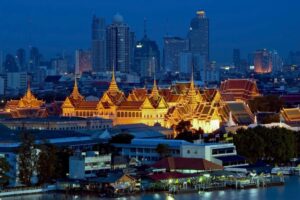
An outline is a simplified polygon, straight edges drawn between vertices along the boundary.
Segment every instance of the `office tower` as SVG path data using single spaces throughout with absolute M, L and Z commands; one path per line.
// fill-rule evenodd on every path
M 173 37 L 168 36 L 164 37 L 163 57 L 163 60 L 164 70 L 167 71 L 179 72 L 180 70 L 179 59 L 180 53 L 187 50 L 188 48 L 188 41 L 185 39 L 178 37 Z
M 241 65 L 240 50 L 238 49 L 233 49 L 233 63 L 236 70 L 236 71 L 240 71 L 241 69 Z
M 145 77 L 153 77 L 153 76 L 155 72 L 159 72 L 160 68 L 160 53 L 159 48 L 155 41 L 150 40 L 147 35 L 146 30 L 146 28 L 144 28 L 144 36 L 141 40 L 136 42 L 134 53 L 134 70 L 142 76 Z
M 270 51 L 270 52 L 272 59 L 272 72 L 274 73 L 282 71 L 283 65 L 283 60 L 282 58 L 277 51 L 278 50 L 274 50 Z
M 17 72 L 19 71 L 18 68 L 16 61 L 14 56 L 10 54 L 8 54 L 7 53 L 6 58 L 3 65 L 5 72 Z
M 107 70 L 106 63 L 106 30 L 105 19 L 94 16 L 92 22 L 92 46 L 91 50 L 92 58 L 92 67 L 94 72 L 103 72 Z
M 208 64 L 209 60 L 209 20 L 206 16 L 205 12 L 203 11 L 197 11 L 196 17 L 195 17 L 191 20 L 190 27 L 188 35 L 189 43 L 189 50 L 193 53 L 199 53 L 204 56 Z
M 17 64 L 19 68 L 19 71 L 27 71 L 26 60 L 26 54 L 24 49 L 22 48 L 21 48 L 17 50 L 16 54 L 16 58 Z
M 262 74 L 267 73 L 271 73 L 272 71 L 272 56 L 270 52 L 266 49 L 262 49 L 264 50 L 257 50 L 254 54 L 254 71 L 257 73 Z
M 129 73 L 130 63 L 130 34 L 129 27 L 128 25 L 124 23 L 122 15 L 116 14 L 113 19 L 113 23 L 107 27 L 106 38 L 107 38 L 106 43 L 107 41 L 107 60 L 108 70 L 111 70 L 113 65 L 115 66 L 115 70 L 118 71 L 125 73 Z
M 38 48 L 34 47 L 31 47 L 30 50 L 29 65 L 28 71 L 29 70 L 31 72 L 33 72 L 37 70 L 37 68 L 40 64 L 41 54 L 39 52 Z
M 90 72 L 92 71 L 91 58 L 91 52 L 88 50 L 77 49 L 75 55 L 75 72 L 76 74 L 80 74 L 84 72 Z

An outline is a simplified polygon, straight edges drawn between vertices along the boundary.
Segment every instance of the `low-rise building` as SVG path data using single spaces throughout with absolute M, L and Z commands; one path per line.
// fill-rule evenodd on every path
M 120 154 L 129 158 L 134 158 L 138 160 L 143 164 L 152 164 L 156 162 L 161 159 L 161 155 L 157 151 L 157 146 L 160 144 L 166 145 L 168 149 L 167 154 L 171 157 L 196 158 L 200 158 L 222 165 L 227 167 L 231 166 L 235 166 L 246 165 L 245 158 L 237 155 L 235 144 L 229 143 L 192 143 L 182 140 L 155 139 L 133 139 L 130 144 L 114 144 Z M 226 162 L 229 160 L 230 158 L 230 162 Z M 240 159 L 243 158 L 243 160 Z
M 112 120 L 108 119 L 104 119 L 97 117 L 86 118 L 76 117 L 50 117 L 46 118 L 9 118 L 0 120 L 0 123 L 4 124 L 4 125 L 13 130 L 96 130 L 107 129 L 112 127 Z
M 83 152 L 77 153 L 69 158 L 69 178 L 74 179 L 84 179 L 92 177 L 95 177 L 97 173 L 101 171 L 108 170 L 111 168 L 111 154 L 108 154 L 102 155 L 95 151 L 89 151 L 87 152 Z

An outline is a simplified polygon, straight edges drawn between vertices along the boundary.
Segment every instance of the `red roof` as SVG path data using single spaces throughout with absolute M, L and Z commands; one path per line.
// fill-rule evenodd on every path
M 197 170 L 202 171 L 217 170 L 221 170 L 224 168 L 223 167 L 219 165 L 206 160 L 201 158 L 194 158 L 168 157 L 169 158 L 165 158 L 157 162 L 152 166 L 155 168 L 157 168 L 171 170 Z

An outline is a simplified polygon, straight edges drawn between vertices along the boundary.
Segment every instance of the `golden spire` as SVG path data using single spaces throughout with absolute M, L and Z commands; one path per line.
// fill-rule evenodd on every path
M 154 81 L 152 90 L 151 95 L 153 97 L 159 97 L 159 92 L 156 81 L 156 77 L 154 73 Z
M 36 98 L 35 97 L 32 93 L 30 85 L 30 81 L 28 78 L 27 85 L 27 90 L 23 98 L 27 100 L 31 100 Z
M 192 67 L 191 80 L 190 87 L 187 95 L 187 99 L 189 103 L 189 104 L 193 105 L 193 106 L 197 104 L 198 99 L 197 97 L 197 93 L 195 88 L 194 77 L 194 64 Z
M 119 91 L 119 89 L 115 79 L 115 73 L 114 66 L 113 64 L 112 77 L 108 91 L 114 93 L 120 92 Z
M 75 75 L 74 85 L 73 90 L 70 96 L 74 99 L 78 100 L 79 99 L 83 99 L 83 97 L 80 93 L 78 88 L 77 79 Z

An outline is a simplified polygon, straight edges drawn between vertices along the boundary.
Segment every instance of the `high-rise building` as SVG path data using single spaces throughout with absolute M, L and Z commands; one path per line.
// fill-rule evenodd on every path
M 88 72 L 92 71 L 91 58 L 91 52 L 89 50 L 85 50 L 77 49 L 75 55 L 75 72 L 76 74 L 80 74 L 84 72 Z
M 103 72 L 107 70 L 106 63 L 106 30 L 105 19 L 94 16 L 92 22 L 92 52 L 91 50 L 92 58 L 92 65 L 93 71 L 98 72 Z
M 272 59 L 272 71 L 273 73 L 282 71 L 283 65 L 284 64 L 283 61 L 282 57 L 281 57 L 277 51 L 278 50 L 273 50 L 271 51 L 270 51 Z
M 41 58 L 41 54 L 39 52 L 38 48 L 34 47 L 32 47 L 31 46 L 30 51 L 29 66 L 28 71 L 33 72 L 37 70 L 37 68 L 40 64 Z
M 24 49 L 22 48 L 21 48 L 17 50 L 16 54 L 16 58 L 17 64 L 19 68 L 19 71 L 27 71 L 26 60 L 26 53 Z
M 8 54 L 7 53 L 6 58 L 3 64 L 3 65 L 5 72 L 17 72 L 19 71 L 18 68 L 16 61 L 14 56 L 10 54 Z
M 209 20 L 206 16 L 205 11 L 197 11 L 196 16 L 191 20 L 190 27 L 188 34 L 189 44 L 189 50 L 194 53 L 199 53 L 204 56 L 208 64 L 209 60 Z
M 188 41 L 185 39 L 178 37 L 173 37 L 168 36 L 164 37 L 163 57 L 163 60 L 164 70 L 168 71 L 179 72 L 180 70 L 180 54 L 188 49 Z
M 241 63 L 240 50 L 238 49 L 233 49 L 233 63 L 236 70 L 239 71 L 241 70 Z
M 264 50 L 257 50 L 254 54 L 254 71 L 257 73 L 262 74 L 267 73 L 271 73 L 272 71 L 272 54 L 266 49 L 262 49 Z
M 209 59 L 209 20 L 206 16 L 206 15 L 205 11 L 201 10 L 196 12 L 196 16 L 191 20 L 190 25 L 189 31 L 188 33 L 189 49 L 192 53 L 197 55 L 203 58 L 204 60 L 204 65 L 202 66 L 198 66 L 199 69 L 195 68 L 196 71 L 201 71 L 204 76 L 203 78 L 202 76 L 202 81 L 206 82 L 206 71 L 210 69 L 208 69 L 210 64 Z
M 107 49 L 107 65 L 109 69 L 110 70 L 111 70 L 113 65 L 115 66 L 115 70 L 118 71 L 125 73 L 129 73 L 130 69 L 130 34 L 129 25 L 125 24 L 122 16 L 118 14 L 116 14 L 113 19 L 113 23 L 107 27 L 106 35 Z
M 145 28 L 144 32 L 144 36 L 141 40 L 136 43 L 134 53 L 134 70 L 142 76 L 147 77 L 153 77 L 154 73 L 159 71 L 160 69 L 160 52 L 158 46 L 155 41 L 150 40 L 148 37 Z

